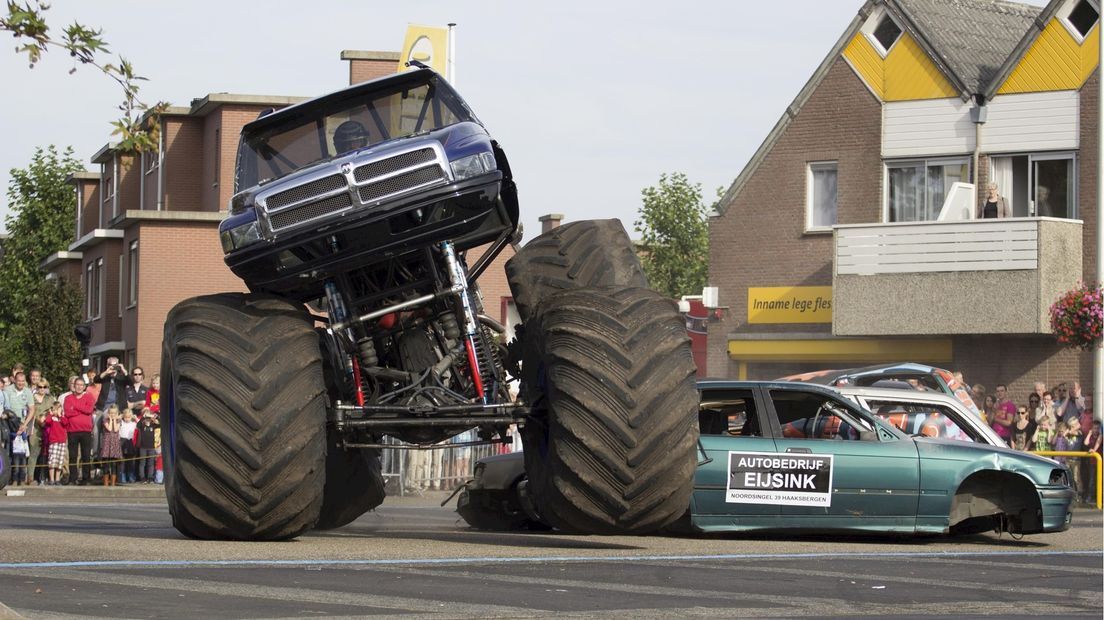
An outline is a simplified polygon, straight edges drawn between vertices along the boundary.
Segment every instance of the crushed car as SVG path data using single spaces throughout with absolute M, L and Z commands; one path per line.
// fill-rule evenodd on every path
M 1072 493 L 1069 469 L 1054 460 L 979 441 L 968 441 L 903 430 L 890 420 L 879 417 L 836 389 L 811 383 L 708 380 L 699 382 L 699 460 L 692 497 L 680 529 L 702 532 L 777 530 L 813 532 L 842 531 L 907 534 L 962 534 L 993 531 L 1027 534 L 1063 531 L 1070 526 Z M 515 517 L 512 525 L 544 522 L 528 497 L 524 467 L 520 455 L 508 455 L 486 462 L 463 493 L 461 516 L 474 527 L 492 529 L 488 513 L 496 508 L 509 508 Z M 867 396 L 871 402 L 889 401 L 893 390 L 880 390 Z
M 777 380 L 786 381 L 804 381 L 838 387 L 854 386 L 859 387 L 885 387 L 885 388 L 940 392 L 955 397 L 977 415 L 979 410 L 970 393 L 968 387 L 956 379 L 953 373 L 945 369 L 916 363 L 906 362 L 875 365 L 866 367 L 837 370 L 823 370 L 782 377 Z

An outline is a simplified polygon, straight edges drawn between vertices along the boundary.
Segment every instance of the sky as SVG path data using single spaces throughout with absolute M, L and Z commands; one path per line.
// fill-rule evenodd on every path
M 382 2 L 341 0 L 243 2 L 196 0 L 53 0 L 46 15 L 54 33 L 73 21 L 101 29 L 113 53 L 127 58 L 148 81 L 142 84 L 142 100 L 185 105 L 210 93 L 316 96 L 348 85 L 348 63 L 339 59 L 342 50 L 399 51 L 408 23 L 439 25 L 455 22 L 455 86 L 509 156 L 518 186 L 526 240 L 539 232 L 538 216 L 562 212 L 566 220 L 617 217 L 632 231 L 645 187 L 656 185 L 662 173 L 685 172 L 711 204 L 717 188 L 729 186 L 861 7 L 862 0 L 643 2 L 557 0 L 548 3 L 469 1 Z M 118 117 L 121 89 L 91 67 L 76 67 L 69 57 L 54 49 L 33 69 L 11 47 L 0 51 L 0 75 L 6 91 L 0 98 L 0 187 L 0 221 L 7 222 L 9 169 L 28 166 L 36 146 L 71 146 L 89 171 L 99 171 L 88 159 L 112 139 L 110 122 Z

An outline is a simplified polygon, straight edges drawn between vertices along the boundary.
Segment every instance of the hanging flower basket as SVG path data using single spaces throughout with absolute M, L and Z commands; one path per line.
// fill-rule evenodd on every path
M 1101 345 L 1102 329 L 1104 325 L 1104 311 L 1102 290 L 1099 284 L 1080 284 L 1078 287 L 1063 294 L 1050 308 L 1050 321 L 1052 330 L 1060 344 L 1067 347 L 1085 350 L 1090 350 Z

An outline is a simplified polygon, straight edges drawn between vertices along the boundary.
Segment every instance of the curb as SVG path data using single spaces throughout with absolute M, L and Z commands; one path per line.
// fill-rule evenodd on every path
M 115 499 L 119 500 L 136 499 L 165 499 L 165 491 L 163 485 L 151 485 L 134 484 L 121 487 L 71 486 L 43 487 L 33 486 L 7 487 L 0 491 L 0 496 L 11 498 L 21 498 L 42 500 L 55 499 Z

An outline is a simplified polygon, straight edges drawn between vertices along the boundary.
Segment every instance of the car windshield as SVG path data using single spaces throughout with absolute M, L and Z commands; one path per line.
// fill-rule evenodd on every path
M 306 166 L 382 142 L 424 133 L 460 122 L 476 120 L 464 103 L 446 83 L 433 73 L 425 72 L 421 80 L 401 79 L 389 80 L 372 89 L 351 89 L 316 99 L 276 114 L 272 122 L 258 121 L 255 128 L 248 127 L 243 131 L 238 152 L 235 191 L 240 191 L 261 183 L 282 177 Z

